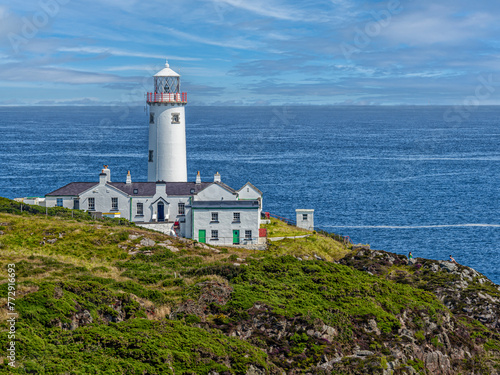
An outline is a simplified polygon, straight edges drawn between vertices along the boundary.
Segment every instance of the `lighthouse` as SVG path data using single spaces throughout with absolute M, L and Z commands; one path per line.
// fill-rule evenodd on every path
M 186 140 L 185 127 L 185 112 L 184 107 L 187 103 L 187 94 L 180 91 L 180 75 L 171 69 L 167 61 L 164 68 L 154 75 L 154 92 L 147 93 L 147 103 L 149 107 L 149 141 L 148 164 L 148 182 L 160 181 L 171 182 L 187 182 Z

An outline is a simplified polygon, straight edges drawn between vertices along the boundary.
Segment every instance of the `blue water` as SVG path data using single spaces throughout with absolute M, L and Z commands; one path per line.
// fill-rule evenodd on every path
M 472 112 L 467 120 L 460 123 L 444 122 L 445 107 L 193 107 L 187 106 L 188 175 L 192 181 L 199 169 L 204 180 L 211 180 L 218 170 L 224 182 L 237 189 L 249 180 L 263 191 L 265 210 L 293 219 L 295 208 L 315 208 L 315 225 L 343 235 L 349 235 L 354 242 L 369 243 L 374 248 L 435 259 L 447 259 L 450 253 L 461 263 L 471 266 L 500 284 L 500 107 L 481 107 Z M 73 181 L 97 181 L 102 164 L 109 164 L 114 181 L 124 181 L 128 168 L 136 181 L 146 181 L 148 121 L 144 108 L 72 107 L 38 107 L 12 108 L 0 107 L 0 195 L 12 198 L 20 196 L 42 195 Z

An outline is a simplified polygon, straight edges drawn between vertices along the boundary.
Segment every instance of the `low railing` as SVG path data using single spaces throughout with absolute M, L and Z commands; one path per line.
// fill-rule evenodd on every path
M 187 93 L 154 93 L 148 92 L 147 95 L 147 102 L 150 103 L 187 103 Z

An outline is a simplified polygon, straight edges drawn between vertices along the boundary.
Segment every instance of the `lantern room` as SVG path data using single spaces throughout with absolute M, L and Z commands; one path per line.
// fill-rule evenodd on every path
M 165 102 L 169 103 L 173 102 L 185 104 L 187 103 L 187 94 L 180 91 L 180 75 L 171 69 L 167 60 L 164 68 L 154 75 L 154 92 L 150 93 L 147 93 L 147 103 L 160 103 Z

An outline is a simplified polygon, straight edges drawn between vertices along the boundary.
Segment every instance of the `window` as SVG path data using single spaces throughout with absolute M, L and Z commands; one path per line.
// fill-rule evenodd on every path
M 218 212 L 212 212 L 211 216 L 211 220 L 212 222 L 216 222 L 220 221 L 218 219 Z
M 234 212 L 233 215 L 233 222 L 240 222 L 240 213 L 238 212 Z
M 308 219 L 308 214 L 302 214 L 302 219 L 303 221 L 307 221 Z
M 95 210 L 95 198 L 88 198 L 88 210 Z
M 245 239 L 247 240 L 251 240 L 252 238 L 252 231 L 250 230 L 245 230 Z
M 218 230 L 212 230 L 211 233 L 211 239 L 213 240 L 217 240 L 219 239 L 218 234 Z
M 63 207 L 63 198 L 57 198 L 57 204 L 55 204 L 59 207 Z
M 133 193 L 136 194 L 138 194 L 138 189 L 133 189 Z
M 143 203 L 137 203 L 137 214 L 138 216 L 142 216 L 144 215 L 143 210 Z
M 180 122 L 180 114 L 178 113 L 172 113 L 171 122 L 173 124 L 179 124 Z
M 149 150 L 149 156 L 148 160 L 149 162 L 153 162 L 153 150 Z
M 80 209 L 80 205 L 79 202 L 80 204 L 79 198 L 74 198 L 73 201 L 73 209 Z
M 185 203 L 178 203 L 178 215 L 185 215 Z
M 114 210 L 118 210 L 118 198 L 116 197 L 112 197 L 111 200 L 111 209 Z
M 150 124 L 154 124 L 155 120 L 155 118 L 154 113 L 151 113 L 150 111 Z

